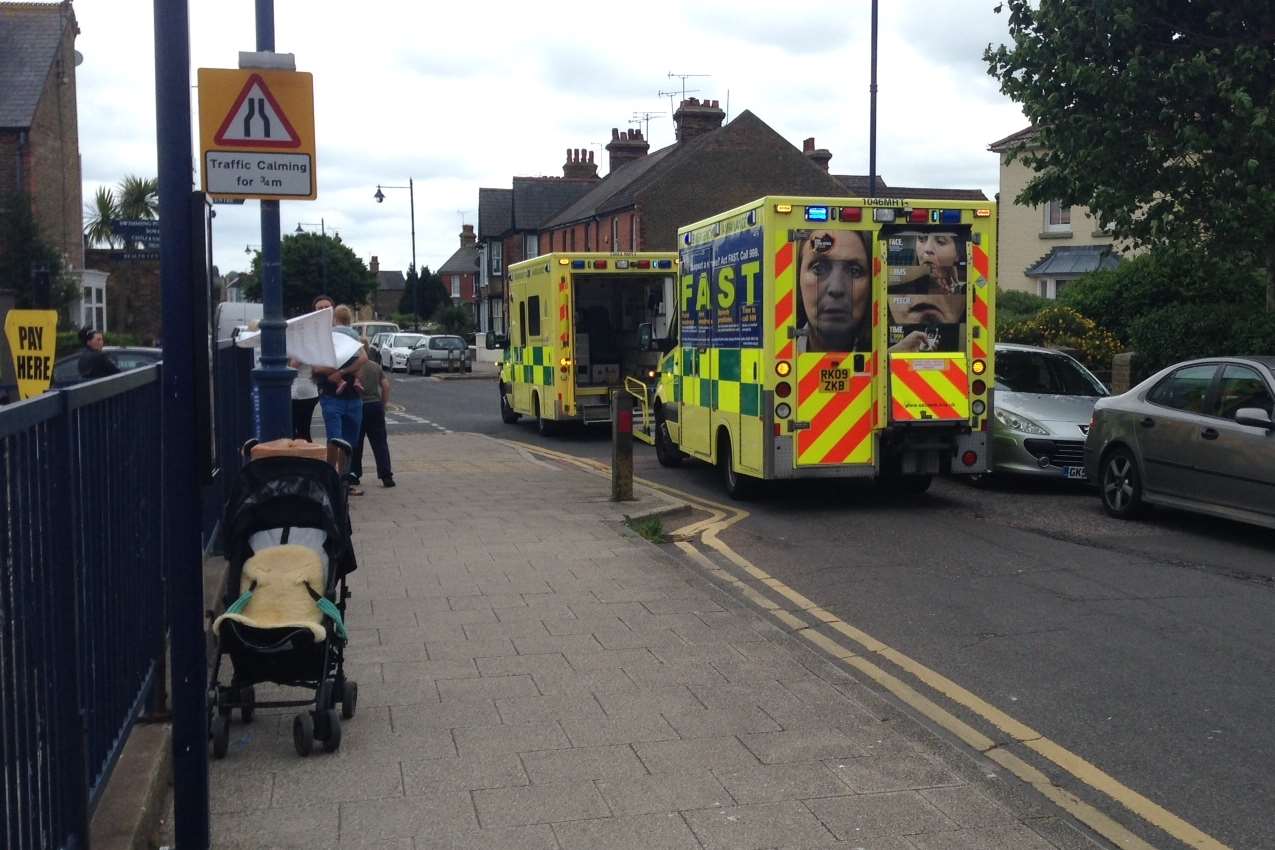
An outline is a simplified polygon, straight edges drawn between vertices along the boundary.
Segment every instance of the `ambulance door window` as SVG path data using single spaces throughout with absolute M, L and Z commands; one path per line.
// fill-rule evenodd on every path
M 529 333 L 532 338 L 539 338 L 541 334 L 540 296 L 531 296 L 527 301 L 530 322 Z
M 519 303 L 519 329 L 520 347 L 526 347 L 527 343 L 527 304 L 524 300 Z

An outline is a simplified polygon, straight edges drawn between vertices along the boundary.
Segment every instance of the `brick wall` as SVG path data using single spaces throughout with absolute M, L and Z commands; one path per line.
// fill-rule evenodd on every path
M 18 191 L 17 178 L 18 169 L 16 163 L 17 153 L 19 146 L 19 135 L 18 131 L 0 130 L 0 197 L 7 196 Z
M 63 252 L 72 268 L 83 268 L 85 262 L 82 231 L 82 210 L 81 173 L 78 139 L 76 81 L 74 51 L 74 30 L 72 26 L 66 31 L 58 56 L 52 66 L 29 132 L 30 166 L 27 178 L 35 215 L 47 240 Z
M 162 314 L 159 261 L 127 261 L 113 257 L 111 251 L 92 249 L 87 252 L 85 261 L 87 268 L 103 271 L 109 275 L 106 286 L 107 326 L 114 332 L 134 334 L 140 337 L 143 345 L 160 338 L 162 330 Z

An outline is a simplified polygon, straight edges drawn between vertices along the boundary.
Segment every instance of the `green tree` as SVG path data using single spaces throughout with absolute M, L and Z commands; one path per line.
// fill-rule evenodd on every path
M 339 303 L 354 305 L 365 304 L 375 288 L 375 280 L 361 259 L 337 238 L 307 232 L 283 237 L 281 248 L 281 272 L 284 308 L 287 315 L 295 315 L 310 311 L 314 297 L 322 293 L 328 294 Z M 244 291 L 248 298 L 259 301 L 261 297 L 261 256 L 259 252 L 254 258 Z
M 59 251 L 45 239 L 34 216 L 30 197 L 23 192 L 0 198 L 0 288 L 14 290 L 17 309 L 48 308 L 57 310 L 66 319 L 66 309 L 78 296 L 78 285 L 75 278 L 68 273 Z M 50 283 L 47 304 L 36 282 L 46 274 Z
M 1007 0 L 1011 44 L 988 48 L 983 55 L 1002 92 L 1019 104 L 1038 132 L 1030 147 L 1016 153 L 1036 174 L 1015 200 L 1036 206 L 1051 200 L 1086 205 L 1102 224 L 1123 238 L 1148 246 L 1196 245 L 1213 257 L 1248 257 L 1265 271 L 1266 309 L 1275 310 L 1275 173 L 1275 7 L 1269 0 Z
M 432 321 L 446 333 L 457 334 L 465 334 L 474 331 L 474 325 L 471 313 L 464 305 L 445 303 L 440 305 L 432 317 Z
M 442 304 L 451 303 L 440 276 L 430 270 L 427 265 L 421 268 L 419 279 L 414 269 L 409 269 L 403 295 L 400 300 L 398 312 L 411 315 L 417 306 L 415 295 L 418 286 L 420 291 L 419 302 L 419 317 L 432 317 Z
M 108 248 L 113 248 L 116 240 L 114 226 L 120 217 L 118 205 L 112 190 L 107 187 L 98 187 L 93 203 L 86 206 L 85 214 L 86 220 L 84 233 L 91 245 L 104 245 Z
M 143 178 L 129 174 L 120 183 L 118 189 L 118 217 L 127 220 L 153 220 L 158 218 L 158 178 Z
M 1042 310 L 1031 318 L 1003 326 L 998 337 L 1001 341 L 1073 350 L 1079 360 L 1094 371 L 1108 371 L 1111 367 L 1112 359 L 1120 350 L 1120 343 L 1111 332 L 1098 326 L 1095 322 L 1066 306 L 1054 305 Z
M 1048 299 L 1031 293 L 1014 290 L 998 289 L 996 297 L 996 324 L 1001 327 L 1028 319 L 1055 303 Z

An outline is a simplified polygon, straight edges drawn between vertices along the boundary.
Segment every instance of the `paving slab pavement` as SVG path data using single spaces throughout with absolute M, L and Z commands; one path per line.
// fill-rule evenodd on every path
M 253 725 L 232 725 L 230 755 L 211 764 L 214 848 L 404 848 L 717 850 L 851 848 L 866 850 L 1069 850 L 1101 846 L 1016 781 L 935 733 L 704 577 L 691 564 L 624 529 L 623 517 L 682 509 L 677 500 L 639 487 L 637 503 L 612 504 L 607 481 L 578 469 L 557 467 L 515 447 L 477 434 L 395 434 L 392 445 L 398 488 L 369 487 L 351 503 L 359 570 L 351 576 L 349 673 L 360 685 L 359 715 L 345 724 L 341 751 L 300 759 L 291 743 L 291 710 L 260 711 Z

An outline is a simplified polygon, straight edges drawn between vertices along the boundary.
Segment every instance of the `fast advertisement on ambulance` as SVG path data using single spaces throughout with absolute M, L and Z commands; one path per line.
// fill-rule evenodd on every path
M 751 227 L 685 248 L 681 251 L 680 314 L 682 344 L 687 346 L 729 348 L 756 348 L 762 345 L 763 278 L 762 269 L 762 235 L 759 227 Z

